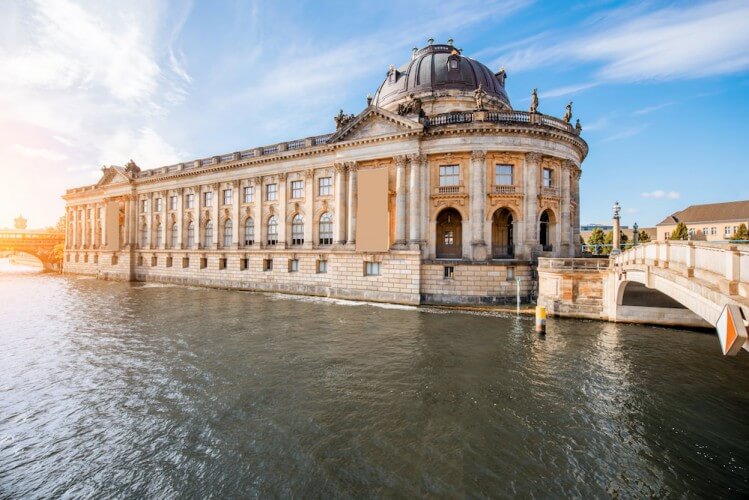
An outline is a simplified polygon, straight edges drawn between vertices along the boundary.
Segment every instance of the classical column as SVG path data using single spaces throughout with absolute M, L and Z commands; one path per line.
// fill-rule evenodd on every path
M 195 237 L 194 248 L 203 248 L 203 236 L 204 232 L 203 225 L 204 219 L 203 212 L 204 204 L 202 186 L 198 185 L 193 188 L 194 194 L 194 219 L 193 221 L 195 226 L 194 239 Z
M 421 189 L 421 175 L 422 165 L 425 161 L 425 155 L 419 154 L 414 154 L 409 157 L 410 163 L 409 188 L 409 243 L 417 249 L 421 239 L 421 206 L 422 202 Z
M 578 168 L 576 168 L 573 175 L 573 187 L 575 207 L 573 225 L 573 238 L 574 256 L 578 257 L 582 255 L 582 250 L 580 244 L 580 200 L 579 181 L 582 171 Z
M 129 214 L 130 214 L 128 226 L 129 238 L 129 244 L 132 249 L 136 248 L 136 244 L 138 235 L 138 218 L 137 214 L 138 210 L 138 199 L 133 190 L 133 194 L 128 196 L 129 210 Z
M 486 193 L 485 184 L 486 170 L 485 165 L 486 155 L 486 151 L 473 151 L 471 155 L 470 183 L 471 230 L 472 228 L 472 236 L 471 240 L 473 260 L 482 261 L 487 259 L 487 246 L 484 237 L 484 216 L 486 200 Z
M 177 198 L 177 212 L 176 216 L 177 232 L 177 244 L 175 249 L 185 249 L 184 232 L 184 188 L 178 188 L 174 191 Z
M 430 171 L 428 165 L 427 157 L 422 154 L 422 160 L 420 164 L 421 172 L 420 178 L 421 190 L 420 210 L 421 234 L 420 238 L 423 243 L 422 253 L 422 257 L 427 257 L 429 253 L 429 237 L 432 226 L 430 219 L 430 209 L 429 204 L 431 187 L 430 178 Z
M 220 183 L 215 183 L 211 185 L 212 193 L 211 219 L 213 223 L 212 240 L 212 249 L 216 250 L 219 246 L 219 228 L 220 220 L 219 214 L 220 194 Z
M 570 247 L 572 236 L 571 209 L 571 185 L 570 178 L 573 166 L 572 162 L 567 161 L 563 161 L 561 167 L 561 251 L 560 256 L 569 257 L 575 252 Z
M 335 172 L 335 216 L 334 220 L 335 232 L 335 239 L 337 244 L 342 245 L 346 243 L 346 220 L 345 193 L 346 187 L 345 182 L 346 166 L 341 163 L 334 164 Z
M 254 187 L 253 204 L 254 240 L 255 244 L 260 248 L 264 247 L 263 235 L 264 225 L 262 209 L 263 203 L 262 196 L 263 178 L 259 176 L 254 178 Z
M 78 211 L 77 207 L 72 207 L 72 225 L 73 229 L 72 242 L 72 248 L 77 250 L 78 246 Z
M 167 228 L 168 224 L 168 189 L 167 191 L 163 191 L 158 194 L 161 200 L 161 233 L 162 241 L 160 249 L 167 249 L 167 236 L 169 232 Z
M 131 244 L 130 227 L 132 219 L 130 195 L 123 196 L 124 208 L 124 217 L 123 240 L 121 243 L 122 248 L 130 248 Z
M 240 249 L 240 225 L 241 209 L 240 196 L 241 184 L 238 180 L 233 180 L 232 184 L 232 249 Z
M 406 203 L 407 199 L 406 186 L 406 156 L 402 155 L 395 156 L 396 171 L 396 245 L 401 246 L 406 245 Z
M 539 211 L 538 207 L 539 203 L 540 163 L 543 156 L 539 153 L 532 152 L 525 155 L 525 184 L 524 188 L 525 198 L 525 212 L 524 217 L 526 233 L 524 255 L 526 259 L 531 259 L 538 245 Z
M 287 234 L 287 173 L 280 173 L 278 176 L 278 181 L 277 192 L 279 213 L 278 218 L 278 237 L 279 239 L 276 247 L 282 249 L 286 248 Z
M 313 227 L 315 223 L 314 202 L 314 169 L 309 169 L 304 172 L 304 211 L 305 215 L 304 226 L 304 248 L 312 248 L 314 243 L 313 238 Z
M 108 215 L 109 201 L 105 198 L 102 203 L 101 208 L 101 216 L 99 217 L 101 229 L 100 246 L 103 249 L 107 249 L 107 219 Z
M 347 231 L 347 244 L 351 245 L 355 245 L 356 237 L 356 216 L 358 196 L 357 187 L 357 166 L 356 162 L 347 162 L 348 176 L 348 182 Z

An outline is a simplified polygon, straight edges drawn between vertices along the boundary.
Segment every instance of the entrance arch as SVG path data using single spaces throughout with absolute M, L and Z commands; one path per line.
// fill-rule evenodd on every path
M 441 258 L 462 259 L 462 218 L 459 212 L 453 208 L 446 208 L 439 213 L 436 224 L 436 257 Z
M 556 233 L 556 218 L 554 214 L 550 209 L 546 209 L 541 214 L 539 220 L 539 242 L 542 247 L 542 251 L 547 252 L 552 252 L 554 249 L 553 241 Z
M 498 259 L 505 258 L 512 258 L 514 255 L 514 228 L 513 223 L 514 221 L 512 213 L 508 208 L 500 208 L 493 213 L 492 220 L 492 258 Z

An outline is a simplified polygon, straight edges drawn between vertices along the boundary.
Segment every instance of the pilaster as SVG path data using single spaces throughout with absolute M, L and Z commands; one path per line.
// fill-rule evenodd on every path
M 407 241 L 406 238 L 406 204 L 407 200 L 406 185 L 407 181 L 406 176 L 406 156 L 402 155 L 395 156 L 396 172 L 396 237 L 395 246 L 405 246 Z
M 486 243 L 484 239 L 484 217 L 486 201 L 486 194 L 485 183 L 486 171 L 485 167 L 486 161 L 486 151 L 473 151 L 471 155 L 470 184 L 471 229 L 472 260 L 477 261 L 482 261 L 486 260 L 488 255 Z
M 346 240 L 346 218 L 345 195 L 346 185 L 345 181 L 346 171 L 346 165 L 341 163 L 334 164 L 335 176 L 334 182 L 335 196 L 335 215 L 334 219 L 335 239 L 336 244 L 341 245 L 345 244 Z
M 314 232 L 313 231 L 314 224 L 316 223 L 314 209 L 314 169 L 309 169 L 304 171 L 304 211 L 305 215 L 304 234 L 304 243 L 303 248 L 311 249 L 314 243 L 313 236 Z
M 539 216 L 539 195 L 540 173 L 540 165 L 542 157 L 540 153 L 531 152 L 525 155 L 525 184 L 524 188 L 525 196 L 525 211 L 524 215 L 525 229 L 525 245 L 523 250 L 524 258 L 528 259 L 532 259 L 535 254 L 540 251 L 538 240 Z
M 347 162 L 348 178 L 348 185 L 347 192 L 348 196 L 347 211 L 347 244 L 352 246 L 355 245 L 356 237 L 356 215 L 358 198 L 357 187 L 357 166 L 356 162 Z
M 422 206 L 423 200 L 421 192 L 422 190 L 422 182 L 421 177 L 423 165 L 426 161 L 426 156 L 422 154 L 414 154 L 409 157 L 410 168 L 409 183 L 409 242 L 413 248 L 418 248 L 422 241 L 421 221 L 422 215 Z

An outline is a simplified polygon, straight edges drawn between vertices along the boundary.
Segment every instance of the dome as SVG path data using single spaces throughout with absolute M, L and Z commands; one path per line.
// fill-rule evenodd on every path
M 393 103 L 406 99 L 411 93 L 417 97 L 449 91 L 458 91 L 458 93 L 472 94 L 479 86 L 486 92 L 488 100 L 493 100 L 499 108 L 512 109 L 504 85 L 504 72 L 495 74 L 480 62 L 461 55 L 459 50 L 451 45 L 440 44 L 430 45 L 419 50 L 415 50 L 411 61 L 397 69 L 391 66 L 386 78 L 375 94 L 372 104 L 381 107 L 390 107 Z

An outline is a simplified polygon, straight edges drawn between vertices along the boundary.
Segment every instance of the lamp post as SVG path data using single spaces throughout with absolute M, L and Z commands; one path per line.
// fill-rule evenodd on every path
M 611 256 L 617 255 L 621 253 L 620 248 L 620 212 L 621 208 L 617 200 L 615 202 L 612 208 L 613 208 L 613 232 Z
M 638 230 L 639 228 L 637 223 L 635 222 L 633 226 L 633 246 L 637 246 L 639 241 L 639 234 Z

